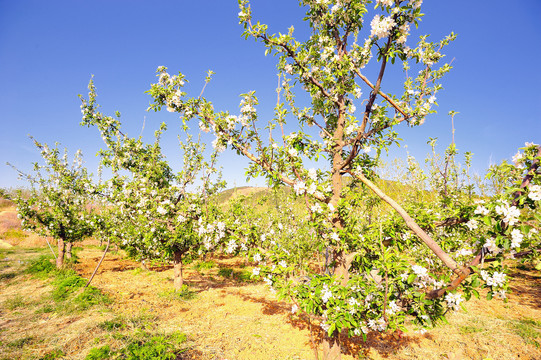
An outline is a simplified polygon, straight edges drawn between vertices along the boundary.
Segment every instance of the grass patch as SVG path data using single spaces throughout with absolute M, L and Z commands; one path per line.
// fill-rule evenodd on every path
M 230 278 L 231 277 L 233 273 L 233 269 L 228 268 L 224 267 L 223 267 L 218 270 L 218 275 L 226 278 Z
M 203 261 L 199 262 L 193 266 L 194 269 L 198 271 L 204 270 L 208 270 L 213 268 L 216 267 L 216 263 L 214 261 L 210 260 L 211 261 Z
M 25 272 L 34 276 L 42 279 L 48 277 L 50 273 L 56 270 L 56 266 L 51 262 L 52 258 L 49 256 L 43 255 L 36 259 L 31 260 Z
M 13 272 L 6 272 L 8 273 L 4 273 L 0 274 L 0 281 L 6 280 L 4 281 L 10 280 L 16 277 L 17 275 L 17 273 Z
M 114 358 L 118 359 L 161 360 L 172 360 L 177 359 L 178 355 L 185 351 L 181 346 L 186 340 L 186 335 L 179 332 L 175 332 L 167 335 L 156 335 L 143 331 L 137 331 L 132 334 L 121 336 L 121 343 L 126 345 L 116 350 L 112 350 L 110 346 L 107 345 L 91 349 L 84 360 L 102 360 Z
M 1 236 L 5 239 L 12 239 L 19 240 L 19 241 L 24 239 L 28 236 L 20 229 L 16 229 L 10 228 L 12 229 L 9 229 Z
M 29 344 L 33 342 L 34 338 L 31 336 L 27 336 L 9 343 L 7 345 L 8 347 L 13 348 L 23 348 L 24 346 Z
M 65 353 L 60 349 L 56 349 L 51 351 L 44 356 L 39 359 L 40 360 L 51 360 L 60 359 L 65 356 Z
M 127 326 L 125 319 L 121 317 L 116 317 L 112 319 L 104 321 L 104 322 L 98 324 L 98 327 L 101 329 L 109 332 L 114 331 L 122 330 L 126 328 Z
M 186 301 L 194 299 L 197 295 L 197 293 L 189 288 L 185 283 L 181 288 L 180 290 L 168 290 L 159 294 L 159 296 L 172 300 L 182 300 Z
M 236 271 L 230 268 L 224 267 L 223 267 L 218 270 L 218 275 L 223 277 L 226 278 L 231 278 L 237 281 L 242 282 L 251 282 L 255 281 L 251 278 L 251 272 L 245 269 L 239 270 L 241 271 Z
M 3 306 L 9 310 L 14 310 L 18 308 L 26 306 L 27 304 L 24 300 L 24 298 L 19 294 L 7 299 L 3 304 Z
M 512 324 L 513 329 L 517 335 L 518 335 L 523 339 L 525 343 L 532 345 L 540 349 L 541 345 L 541 321 L 537 321 L 532 319 L 520 319 L 522 320 L 513 321 Z

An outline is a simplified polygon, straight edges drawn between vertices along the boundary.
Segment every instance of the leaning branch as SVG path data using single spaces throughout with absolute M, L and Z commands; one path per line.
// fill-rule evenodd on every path
M 456 262 L 421 228 L 417 224 L 411 217 L 398 203 L 388 196 L 372 182 L 365 177 L 362 173 L 356 172 L 356 173 L 349 171 L 350 174 L 362 182 L 384 201 L 390 205 L 404 220 L 409 228 L 434 252 L 437 257 L 441 259 L 444 264 L 454 272 L 460 276 L 462 275 L 463 270 L 459 268 Z

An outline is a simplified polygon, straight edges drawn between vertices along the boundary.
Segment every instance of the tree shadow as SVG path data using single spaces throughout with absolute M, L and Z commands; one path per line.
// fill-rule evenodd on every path
M 515 271 L 509 275 L 512 279 L 511 286 L 513 301 L 525 306 L 541 309 L 541 274 L 534 271 L 515 269 Z
M 344 331 L 340 336 L 342 354 L 357 357 L 367 357 L 372 349 L 378 352 L 382 357 L 386 358 L 395 354 L 400 350 L 411 345 L 420 343 L 420 338 L 417 336 L 413 337 L 400 331 L 388 332 L 382 333 L 373 331 L 367 334 L 366 342 L 361 336 L 348 337 L 347 332 Z M 313 348 L 315 344 L 319 347 L 328 337 L 327 333 L 317 324 L 313 324 L 305 313 L 300 315 L 290 315 L 288 321 L 293 327 L 303 330 L 309 330 L 311 339 L 307 344 Z M 431 334 L 424 334 L 423 337 L 431 339 Z
M 342 353 L 346 355 L 357 356 L 367 356 L 371 350 L 375 350 L 383 357 L 389 357 L 396 353 L 401 349 L 416 344 L 420 344 L 420 337 L 433 338 L 430 334 L 412 336 L 399 331 L 384 333 L 370 332 L 365 342 L 362 336 L 348 337 L 346 332 L 340 335 L 342 349 Z M 258 303 L 262 305 L 262 313 L 268 315 L 287 315 L 287 322 L 297 329 L 302 330 L 307 330 L 310 334 L 310 340 L 307 341 L 306 345 L 312 348 L 320 348 L 323 341 L 327 338 L 327 334 L 318 324 L 311 321 L 307 314 L 296 315 L 291 313 L 291 305 L 281 301 L 268 299 L 244 294 L 238 294 L 243 300 Z

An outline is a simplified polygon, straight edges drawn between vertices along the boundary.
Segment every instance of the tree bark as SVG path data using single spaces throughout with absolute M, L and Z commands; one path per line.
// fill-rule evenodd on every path
M 341 358 L 341 353 L 339 337 L 337 336 L 330 338 L 326 337 L 323 341 L 323 360 L 340 360 Z
M 174 250 L 174 257 L 173 261 L 174 265 L 174 289 L 179 292 L 182 288 L 183 284 L 183 278 L 182 257 L 182 252 L 178 250 Z
M 65 245 L 65 256 L 67 259 L 71 259 L 72 257 L 72 242 L 67 242 Z
M 63 267 L 64 259 L 64 255 L 65 245 L 64 240 L 60 238 L 60 239 L 57 240 L 58 254 L 56 261 L 56 267 L 60 269 L 61 268 Z

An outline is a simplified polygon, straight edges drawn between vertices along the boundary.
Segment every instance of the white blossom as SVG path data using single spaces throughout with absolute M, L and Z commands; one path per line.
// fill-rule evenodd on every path
M 530 185 L 529 187 L 529 191 L 528 196 L 531 200 L 536 201 L 537 201 L 541 200 L 541 186 L 539 185 Z
M 512 237 L 511 248 L 520 248 L 520 245 L 523 239 L 523 235 L 519 229 L 514 229 L 513 231 L 512 229 L 511 235 Z
M 389 36 L 391 30 L 396 24 L 392 17 L 383 17 L 380 15 L 375 15 L 371 23 L 371 36 L 375 36 L 379 39 Z

